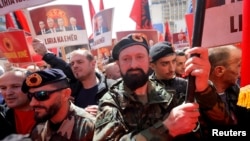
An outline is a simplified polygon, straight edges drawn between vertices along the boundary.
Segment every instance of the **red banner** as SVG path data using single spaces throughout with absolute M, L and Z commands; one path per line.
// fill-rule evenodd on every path
M 250 57 L 249 59 L 250 49 L 249 50 L 250 44 L 249 38 L 250 30 L 250 1 L 248 0 L 244 0 L 243 3 L 243 23 L 242 40 L 242 57 L 241 74 L 241 86 L 245 86 L 250 84 L 250 72 L 249 74 L 250 66 Z
M 33 50 L 33 48 L 28 46 L 31 46 L 32 37 L 30 36 L 26 36 L 24 32 L 25 31 L 19 30 L 15 31 L 9 31 L 0 33 L 0 49 L 5 57 L 7 58 L 9 62 L 13 63 L 17 63 L 34 62 L 33 57 L 35 57 L 37 62 L 38 61 L 41 60 L 41 57 L 37 56 Z
M 193 13 L 188 13 L 190 14 L 186 14 L 185 17 L 187 29 L 188 34 L 188 38 L 190 45 L 191 47 L 192 45 L 191 46 L 192 41 L 193 27 L 194 22 L 193 24 L 194 20 L 194 18 Z

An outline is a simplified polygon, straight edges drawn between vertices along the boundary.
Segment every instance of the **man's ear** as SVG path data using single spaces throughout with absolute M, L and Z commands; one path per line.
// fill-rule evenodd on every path
M 216 67 L 215 68 L 215 72 L 216 76 L 221 77 L 223 74 L 224 76 L 224 72 L 226 71 L 226 68 L 223 66 L 218 66 Z
M 150 63 L 149 65 L 152 70 L 155 70 L 156 64 L 154 63 Z
M 67 88 L 63 90 L 63 94 L 62 98 L 64 101 L 68 101 L 70 99 L 71 93 L 71 89 L 69 88 Z

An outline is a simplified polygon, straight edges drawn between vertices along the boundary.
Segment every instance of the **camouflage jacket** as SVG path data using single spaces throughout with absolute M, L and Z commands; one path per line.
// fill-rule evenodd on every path
M 123 81 L 119 81 L 110 88 L 110 91 L 103 96 L 99 103 L 99 110 L 97 116 L 95 127 L 95 131 L 93 141 L 120 140 L 128 141 L 133 140 L 148 141 L 146 140 L 168 141 L 173 139 L 168 133 L 167 129 L 163 126 L 162 121 L 166 119 L 172 108 L 178 105 L 177 103 L 173 102 L 173 93 L 167 91 L 163 85 L 158 82 L 154 80 L 149 80 L 148 85 L 148 103 L 144 105 L 140 102 L 134 94 L 124 85 Z M 207 89 L 201 94 L 195 94 L 198 103 L 204 103 L 200 104 L 200 108 L 206 110 L 211 119 L 215 121 L 226 122 L 228 117 L 223 109 L 218 110 L 218 103 L 217 99 L 219 98 L 215 90 L 211 86 Z M 219 115 L 224 115 L 220 116 L 213 117 L 212 114 Z
M 92 141 L 94 131 L 94 127 L 95 117 L 94 117 L 88 113 L 83 109 L 78 107 L 71 103 L 69 111 L 66 119 L 63 120 L 62 123 L 57 131 L 53 131 L 51 128 L 50 123 L 49 121 L 35 125 L 30 135 L 30 138 L 34 141 Z

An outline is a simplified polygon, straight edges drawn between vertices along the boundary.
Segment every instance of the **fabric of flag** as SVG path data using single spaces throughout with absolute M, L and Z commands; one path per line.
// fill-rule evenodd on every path
M 103 0 L 100 0 L 99 10 L 102 11 L 100 10 L 104 10 L 104 7 Z
M 6 29 L 11 28 L 17 28 L 15 24 L 14 17 L 13 19 L 12 13 L 9 13 L 5 14 L 6 25 Z
M 242 36 L 242 44 L 241 42 L 242 54 L 241 71 L 240 82 L 240 86 L 241 86 L 239 95 L 237 103 L 238 106 L 247 108 L 249 111 L 250 107 L 250 78 L 249 80 L 250 74 L 249 72 L 250 68 L 250 60 L 249 56 L 250 52 L 249 46 L 250 46 L 249 36 L 250 32 L 250 1 L 248 0 L 244 0 L 243 3 L 243 22 L 242 27 L 243 25 Z
M 132 19 L 136 22 L 136 29 L 152 29 L 152 25 L 151 20 L 149 8 L 148 0 L 134 0 L 134 2 L 133 6 L 131 10 L 130 17 Z
M 250 68 L 250 56 L 249 58 L 250 50 L 250 39 L 249 41 L 250 35 L 250 0 L 243 0 L 243 22 L 242 39 L 242 45 L 241 43 L 242 51 L 242 57 L 241 74 L 241 80 L 240 85 L 243 86 L 250 84 L 250 72 L 249 74 Z
M 172 38 L 171 33 L 169 26 L 169 24 L 167 21 L 165 24 L 165 35 L 164 40 L 170 42 L 172 42 Z
M 7 29 L 10 28 L 22 29 L 23 30 L 30 33 L 30 31 L 26 17 L 23 12 L 22 10 L 18 10 L 16 11 L 15 11 L 11 13 L 5 14 L 6 22 L 6 27 Z
M 92 28 L 93 26 L 93 18 L 95 14 L 95 10 L 93 5 L 91 1 L 92 0 L 88 0 L 89 4 L 90 20 L 91 18 Z M 87 38 L 90 40 L 88 41 L 93 40 L 93 33 Z
M 16 20 L 17 23 L 19 27 L 19 29 L 21 29 L 25 31 L 30 33 L 30 31 L 27 20 L 22 10 L 18 10 L 14 12 L 14 13 Z
M 92 0 L 88 0 L 89 4 L 89 9 L 91 21 L 92 23 L 92 20 L 95 14 L 95 10 L 93 5 L 91 1 Z

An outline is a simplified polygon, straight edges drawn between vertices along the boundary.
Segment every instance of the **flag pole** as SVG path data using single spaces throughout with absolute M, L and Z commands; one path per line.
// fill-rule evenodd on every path
M 195 5 L 195 12 L 194 23 L 193 34 L 192 40 L 191 47 L 200 47 L 202 42 L 203 29 L 204 23 L 205 12 L 206 4 L 206 0 L 196 0 Z M 187 86 L 185 102 L 187 103 L 190 102 L 194 102 L 194 95 L 196 87 L 195 84 L 195 77 L 189 74 L 188 77 L 188 82 Z M 191 54 L 191 56 L 189 57 L 199 56 L 198 54 Z

